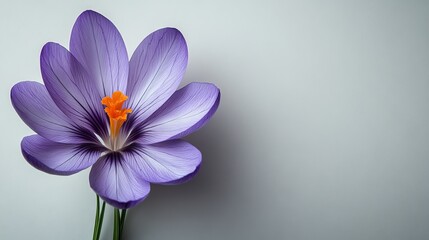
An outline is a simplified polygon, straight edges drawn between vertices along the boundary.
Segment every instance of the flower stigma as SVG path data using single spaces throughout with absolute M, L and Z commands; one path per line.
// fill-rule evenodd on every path
M 120 131 L 121 127 L 127 118 L 127 114 L 132 112 L 132 109 L 123 108 L 123 103 L 129 98 L 120 91 L 116 91 L 112 93 L 112 97 L 108 96 L 102 98 L 101 103 L 106 106 L 104 109 L 108 116 L 110 121 L 110 145 L 112 150 L 115 151 L 120 148 L 120 144 L 118 144 L 118 138 Z

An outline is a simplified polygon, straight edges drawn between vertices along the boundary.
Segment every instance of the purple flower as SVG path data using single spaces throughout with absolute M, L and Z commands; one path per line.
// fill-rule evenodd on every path
M 220 100 L 220 93 L 217 87 L 209 83 L 192 83 L 176 91 L 186 69 L 188 56 L 186 43 L 181 33 L 175 28 L 166 28 L 155 31 L 143 40 L 129 60 L 122 37 L 114 25 L 103 16 L 93 11 L 85 11 L 78 18 L 72 30 L 70 42 L 70 51 L 58 44 L 49 42 L 43 48 L 40 56 L 42 77 L 45 85 L 29 81 L 17 83 L 11 90 L 11 98 L 14 108 L 25 123 L 38 134 L 24 137 L 21 143 L 22 152 L 26 160 L 37 169 L 51 174 L 62 175 L 70 175 L 92 166 L 89 177 L 90 185 L 95 192 L 108 203 L 118 208 L 129 208 L 143 200 L 150 192 L 150 183 L 167 184 L 181 183 L 194 175 L 201 164 L 201 153 L 194 146 L 180 139 L 202 127 L 216 111 Z

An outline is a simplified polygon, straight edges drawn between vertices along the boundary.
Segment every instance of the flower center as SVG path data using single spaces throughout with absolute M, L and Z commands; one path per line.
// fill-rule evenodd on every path
M 112 150 L 117 150 L 118 146 L 117 141 L 121 126 L 123 125 L 127 118 L 127 114 L 132 112 L 132 109 L 123 108 L 123 103 L 129 98 L 120 91 L 116 91 L 112 93 L 112 97 L 108 96 L 104 97 L 101 101 L 102 104 L 106 106 L 105 111 L 109 117 L 110 123 L 110 138 Z

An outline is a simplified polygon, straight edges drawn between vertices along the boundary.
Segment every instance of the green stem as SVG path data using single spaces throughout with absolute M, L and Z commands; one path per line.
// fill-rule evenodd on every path
M 99 216 L 100 204 L 99 197 L 100 196 L 96 195 L 97 196 L 96 213 L 95 221 L 94 226 L 93 236 L 93 240 L 98 240 L 97 236 L 98 230 L 99 220 Z
M 103 224 L 104 214 L 105 210 L 106 202 L 103 201 L 103 203 L 100 215 L 98 227 L 97 234 L 97 239 L 95 240 L 99 240 L 101 232 L 102 224 Z
M 113 240 L 120 240 L 120 215 L 119 210 L 120 209 L 116 208 L 114 210 L 114 225 Z
M 93 236 L 93 240 L 99 240 L 102 226 L 104 217 L 105 207 L 106 203 L 103 201 L 102 207 L 101 210 L 101 214 L 100 211 L 100 199 L 98 195 L 97 196 L 96 215 L 95 220 Z
M 123 209 L 121 210 L 120 219 L 120 236 L 122 237 L 123 230 L 124 226 L 125 220 L 127 209 Z

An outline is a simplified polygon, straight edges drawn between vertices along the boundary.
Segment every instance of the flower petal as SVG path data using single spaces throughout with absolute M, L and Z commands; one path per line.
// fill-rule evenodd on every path
M 38 135 L 32 135 L 30 136 L 24 137 L 21 143 L 21 147 L 24 158 L 33 166 L 38 169 L 47 173 L 58 175 L 70 175 L 87 168 L 93 164 L 99 157 L 104 148 L 94 144 L 69 144 L 54 142 L 42 137 Z
M 202 127 L 211 117 L 217 109 L 220 101 L 220 91 L 215 85 L 208 83 L 192 83 L 175 92 L 169 100 L 138 128 L 138 130 L 132 132 L 130 136 L 130 140 L 140 139 L 139 141 L 146 144 L 161 142 L 170 139 L 176 139 L 187 135 Z
M 73 27 L 70 42 L 70 50 L 72 53 L 86 69 L 92 78 L 101 96 L 109 96 L 115 91 L 126 92 L 126 87 L 129 69 L 128 62 L 128 57 L 124 42 L 117 28 L 106 18 L 100 14 L 91 10 L 87 10 L 78 17 Z
M 46 87 L 49 93 L 56 104 L 62 111 L 78 125 L 94 131 L 100 136 L 104 138 L 108 136 L 108 124 L 107 117 L 100 102 L 102 97 L 95 91 L 94 83 L 80 63 L 73 57 L 73 55 L 60 45 L 55 43 L 48 43 L 42 48 L 41 59 L 41 66 L 42 76 Z
M 11 91 L 11 98 L 12 104 L 20 117 L 31 129 L 40 135 L 48 139 L 56 142 L 71 143 L 80 143 L 96 139 L 94 135 L 87 131 L 76 126 L 57 106 L 53 101 L 46 89 L 43 85 L 37 82 L 28 82 L 21 82 L 14 85 Z
M 130 63 L 130 73 L 128 82 L 127 93 L 129 97 L 128 107 L 133 109 L 133 114 L 129 116 L 135 119 L 131 121 L 139 122 L 145 119 L 160 107 L 172 95 L 179 85 L 186 69 L 188 57 L 186 42 L 181 33 L 177 29 L 171 28 L 165 28 L 156 31 L 147 36 L 138 47 L 132 56 Z
M 141 145 L 137 143 L 129 146 L 128 150 L 124 151 L 125 158 L 128 164 L 134 169 L 138 171 L 142 178 L 151 183 L 172 183 L 184 179 L 189 180 L 188 175 L 194 175 L 201 162 L 201 154 L 199 150 L 192 145 L 182 140 L 172 140 L 151 145 Z
M 92 188 L 100 197 L 113 206 L 119 208 L 129 208 L 144 200 L 150 191 L 150 184 L 139 176 L 135 170 L 129 165 L 125 158 L 125 155 L 119 152 L 111 152 L 100 158 L 93 166 L 90 173 L 90 185 Z

